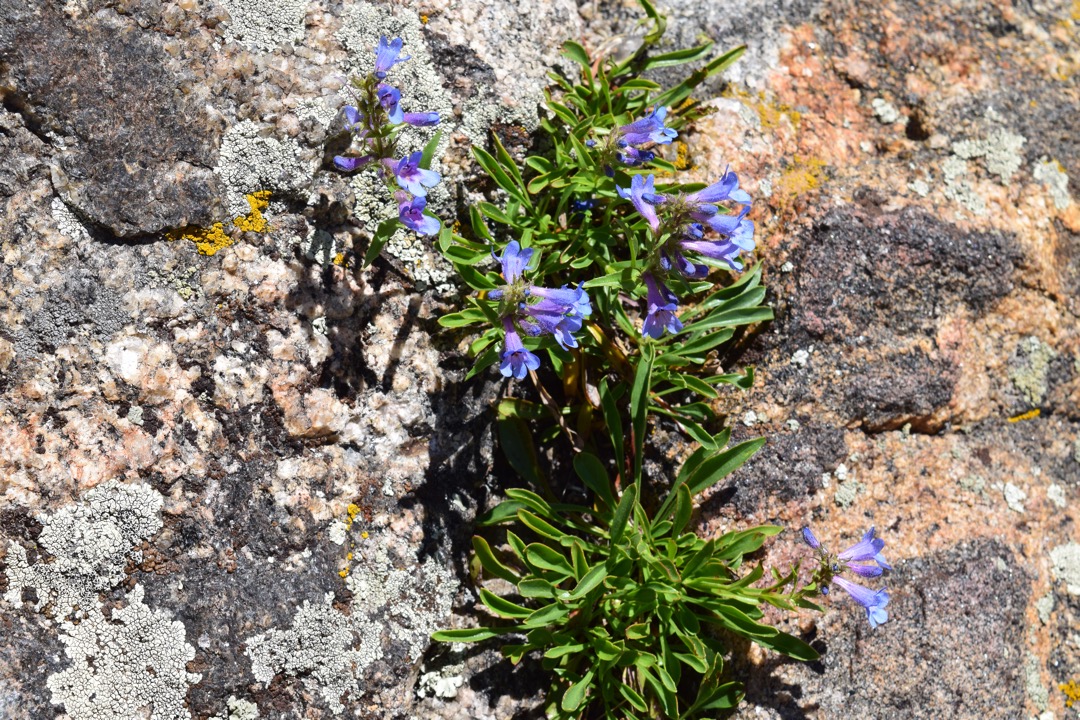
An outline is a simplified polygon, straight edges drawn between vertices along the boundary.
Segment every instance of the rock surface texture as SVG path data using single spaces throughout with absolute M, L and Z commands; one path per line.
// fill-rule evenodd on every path
M 548 71 L 567 36 L 609 53 L 634 40 L 636 11 L 632 2 L 429 0 L 417 3 L 275 0 L 0 0 L 0 577 L 0 719 L 538 718 L 538 668 L 504 666 L 492 650 L 429 648 L 436 627 L 474 621 L 467 556 L 474 515 L 515 479 L 498 470 L 489 429 L 497 375 L 467 382 L 464 348 L 434 322 L 460 298 L 451 270 L 423 240 L 398 232 L 373 270 L 359 272 L 357 252 L 386 207 L 360 180 L 330 171 L 325 155 L 349 73 L 368 69 L 379 34 L 402 35 L 414 59 L 397 69 L 412 110 L 438 109 L 445 121 L 435 167 L 449 179 L 430 199 L 446 216 L 474 199 L 468 149 L 496 132 L 518 153 L 528 149 Z M 767 448 L 702 502 L 699 530 L 709 534 L 760 521 L 813 527 L 835 549 L 876 524 L 892 559 L 890 621 L 872 632 L 858 606 L 833 596 L 825 614 L 786 621 L 823 653 L 820 662 L 802 666 L 746 646 L 731 660 L 736 673 L 752 679 L 739 718 L 1076 718 L 1059 686 L 1080 677 L 1080 21 L 1075 1 L 751 0 L 731 5 L 670 0 L 670 43 L 748 44 L 746 58 L 705 92 L 716 110 L 693 129 L 691 163 L 704 179 L 731 165 L 754 196 L 760 251 L 778 320 L 745 343 L 737 363 L 757 366 L 755 389 L 722 400 L 737 437 L 769 436 Z M 810 554 L 789 531 L 767 546 L 765 562 L 786 565 Z

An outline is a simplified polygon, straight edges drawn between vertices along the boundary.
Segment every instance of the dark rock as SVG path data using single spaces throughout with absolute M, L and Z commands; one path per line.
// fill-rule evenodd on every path
M 89 17 L 68 16 L 57 4 L 30 0 L 2 0 L 0 11 L 6 21 L 0 29 L 0 83 L 5 107 L 23 117 L 28 128 L 54 148 L 53 179 L 60 196 L 85 219 L 119 237 L 144 235 L 190 224 L 207 224 L 215 214 L 220 194 L 213 168 L 222 127 L 208 116 L 196 96 L 184 91 L 185 81 L 166 69 L 167 57 L 159 40 L 125 17 L 107 9 Z

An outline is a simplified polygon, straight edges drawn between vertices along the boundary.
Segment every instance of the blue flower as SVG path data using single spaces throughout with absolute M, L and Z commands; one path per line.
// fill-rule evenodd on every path
M 403 114 L 403 121 L 407 124 L 420 127 L 434 126 L 440 122 L 440 115 L 436 112 L 427 112 L 413 113 L 407 112 Z
M 638 146 L 650 142 L 654 142 L 658 144 L 669 144 L 677 135 L 676 131 L 664 125 L 664 120 L 668 111 L 667 107 L 662 106 L 654 109 L 649 115 L 627 125 L 621 126 L 619 130 L 623 142 L 632 146 Z
M 380 83 L 377 88 L 377 94 L 379 102 L 385 111 L 391 124 L 397 125 L 402 123 L 405 115 L 399 105 L 401 97 L 400 93 L 396 88 L 384 83 Z
M 864 535 L 859 542 L 840 553 L 837 557 L 853 570 L 857 567 L 864 567 L 851 564 L 856 562 L 875 561 L 879 567 L 873 568 L 879 571 L 875 574 L 880 574 L 881 569 L 893 570 L 892 566 L 886 561 L 881 552 L 884 546 L 884 540 L 875 537 L 875 528 L 871 527 Z
M 563 349 L 577 347 L 578 343 L 573 334 L 580 330 L 583 322 L 580 316 L 576 315 L 564 305 L 549 299 L 543 299 L 538 303 L 526 305 L 521 308 L 521 313 L 535 322 L 532 328 L 526 326 L 526 330 L 532 330 L 534 335 L 544 332 L 551 334 Z
M 339 169 L 346 172 L 351 172 L 357 169 L 373 159 L 372 155 L 366 155 L 361 157 L 345 156 L 340 155 L 333 158 L 334 165 Z
M 402 224 L 422 235 L 431 235 L 440 231 L 441 223 L 437 218 L 423 214 L 426 204 L 426 198 L 421 196 L 410 199 L 400 199 L 399 204 L 399 219 Z
M 507 283 L 512 284 L 518 280 L 529 263 L 534 251 L 528 248 L 522 249 L 518 240 L 513 240 L 507 245 L 501 258 L 493 255 L 501 263 L 503 276 Z
M 362 136 L 366 135 L 367 131 L 365 124 L 365 117 L 356 107 L 350 106 L 343 107 L 344 121 L 344 128 L 347 132 L 354 133 L 358 133 Z
M 392 170 L 400 187 L 418 197 L 426 196 L 427 188 L 433 187 L 441 181 L 441 175 L 437 172 L 421 168 L 422 152 L 418 151 L 403 158 L 395 163 L 392 159 L 384 161 Z
M 535 286 L 531 286 L 529 290 L 531 294 L 554 302 L 564 307 L 567 312 L 579 317 L 589 317 L 592 312 L 591 301 L 585 290 L 580 287 L 576 288 L 563 287 L 559 289 L 551 289 Z
M 400 37 L 388 42 L 386 36 L 381 36 L 376 54 L 375 69 L 374 75 L 381 80 L 385 77 L 387 71 L 395 64 L 409 60 L 411 56 L 398 57 L 403 47 L 403 41 Z
M 596 205 L 597 200 L 589 198 L 591 199 L 580 199 L 571 201 L 570 206 L 571 211 L 578 212 L 582 212 L 593 209 Z
M 888 614 L 885 608 L 888 604 L 890 598 L 886 589 L 875 591 L 840 577 L 834 577 L 833 581 L 849 594 L 851 598 L 861 605 L 866 609 L 868 618 L 872 628 L 884 623 L 888 620 Z
M 529 370 L 535 371 L 540 365 L 540 359 L 534 354 L 525 348 L 510 318 L 504 318 L 503 323 L 505 334 L 504 350 L 501 357 L 500 370 L 501 374 L 508 378 L 513 377 L 519 380 L 523 379 Z
M 813 549 L 817 550 L 821 548 L 821 544 L 809 527 L 804 527 L 802 530 L 804 541 Z
M 637 166 L 654 159 L 656 154 L 651 151 L 630 147 L 622 151 L 616 153 L 616 159 L 625 164 L 632 167 Z
M 633 176 L 630 188 L 615 187 L 620 197 L 631 200 L 637 210 L 648 222 L 654 233 L 659 229 L 659 221 L 653 206 L 655 202 L 662 201 L 662 197 L 656 194 L 654 186 L 654 176 L 651 174 L 647 176 L 637 175 Z
M 643 325 L 643 334 L 658 340 L 664 333 L 665 329 L 672 334 L 677 333 L 683 329 L 683 325 L 676 314 L 678 303 L 676 296 L 662 283 L 658 283 L 651 273 L 647 273 L 642 276 L 648 290 L 647 299 L 647 316 Z
M 739 189 L 739 184 L 737 176 L 734 172 L 727 170 L 719 181 L 699 191 L 687 195 L 687 201 L 694 204 L 715 204 L 726 200 L 745 205 L 751 205 L 751 197 L 743 190 Z

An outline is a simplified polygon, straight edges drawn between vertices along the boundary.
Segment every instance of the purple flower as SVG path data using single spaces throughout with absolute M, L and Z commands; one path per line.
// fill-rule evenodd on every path
M 546 332 L 552 334 L 559 345 L 564 349 L 577 347 L 578 343 L 573 334 L 581 329 L 582 323 L 581 317 L 574 314 L 564 305 L 549 299 L 542 299 L 540 302 L 522 307 L 521 312 L 535 322 L 535 334 Z
M 336 167 L 341 170 L 347 172 L 351 172 L 357 169 L 373 159 L 371 155 L 367 155 L 360 157 L 344 156 L 340 155 L 334 157 L 333 162 Z
M 391 124 L 397 125 L 402 123 L 405 115 L 399 105 L 401 96 L 399 91 L 395 88 L 385 83 L 380 83 L 377 88 L 377 94 L 380 104 L 386 112 L 389 120 Z
M 845 550 L 838 555 L 839 560 L 843 561 L 852 569 L 859 566 L 852 565 L 853 562 L 875 561 L 880 567 L 876 574 L 880 574 L 880 569 L 893 570 L 892 566 L 886 561 L 881 552 L 884 546 L 884 540 L 875 537 L 875 528 L 871 527 L 864 535 L 859 542 Z
M 507 245 L 501 258 L 493 255 L 501 263 L 503 276 L 507 283 L 514 283 L 520 278 L 524 270 L 528 266 L 534 251 L 530 249 L 522 249 L 518 241 L 514 240 Z
M 420 127 L 434 126 L 440 122 L 440 115 L 436 112 L 427 112 L 413 113 L 407 112 L 403 114 L 403 121 L 407 124 Z
M 619 195 L 624 199 L 630 199 L 638 211 L 648 222 L 654 233 L 659 229 L 659 221 L 653 206 L 654 203 L 662 201 L 662 196 L 656 194 L 654 186 L 654 176 L 651 174 L 647 176 L 637 175 L 633 176 L 630 188 L 615 187 Z
M 744 266 L 736 260 L 742 249 L 730 241 L 684 240 L 680 240 L 680 245 L 684 250 L 727 263 L 734 270 L 741 271 Z M 697 275 L 687 275 L 691 277 L 700 277 Z
M 383 161 L 393 172 L 400 187 L 418 197 L 426 196 L 427 188 L 435 186 L 441 179 L 441 174 L 419 167 L 422 159 L 422 152 L 417 151 L 396 162 L 390 159 Z
M 358 132 L 362 135 L 366 135 L 366 128 L 364 124 L 365 117 L 360 113 L 356 107 L 350 106 L 343 107 L 344 120 L 344 129 L 348 132 L 353 133 Z
M 834 577 L 833 581 L 849 594 L 851 598 L 861 605 L 866 609 L 868 618 L 872 628 L 884 623 L 888 620 L 888 614 L 885 608 L 890 600 L 886 589 L 875 591 L 840 577 Z
M 623 151 L 616 153 L 616 159 L 625 164 L 632 167 L 637 166 L 654 159 L 656 154 L 651 151 L 630 147 Z
M 386 73 L 393 65 L 408 60 L 411 56 L 398 57 L 403 47 L 403 41 L 400 37 L 388 42 L 386 36 L 381 36 L 377 50 L 375 65 L 375 76 L 381 80 L 385 77 Z
M 687 201 L 694 204 L 713 204 L 727 200 L 744 205 L 751 205 L 751 199 L 749 195 L 738 187 L 738 179 L 736 173 L 726 170 L 720 180 L 704 189 L 691 194 L 686 197 Z
M 551 289 L 535 286 L 531 286 L 529 290 L 531 294 L 553 302 L 563 307 L 567 313 L 579 317 L 589 317 L 592 312 L 591 301 L 585 290 L 580 287 L 576 288 L 563 287 L 559 289 Z
M 441 223 L 437 218 L 423 214 L 426 204 L 426 198 L 421 196 L 410 199 L 400 199 L 399 204 L 399 219 L 402 224 L 422 235 L 431 235 L 440 231 Z
M 809 527 L 804 527 L 802 530 L 804 540 L 812 549 L 816 550 L 820 549 L 821 545 L 819 541 Z
M 676 131 L 664 125 L 664 119 L 668 111 L 667 107 L 662 106 L 654 109 L 649 115 L 634 122 L 619 128 L 623 142 L 632 146 L 636 146 L 651 142 L 659 144 L 669 144 L 677 135 Z
M 677 297 L 662 283 L 658 283 L 650 273 L 646 273 L 643 278 L 648 290 L 647 299 L 648 312 L 643 327 L 643 334 L 658 340 L 664 333 L 665 328 L 670 333 L 674 334 L 682 330 L 683 325 L 675 313 L 678 306 Z
M 523 343 L 510 318 L 504 318 L 503 323 L 505 334 L 505 341 L 504 350 L 501 357 L 500 370 L 501 374 L 508 378 L 513 377 L 519 380 L 523 379 L 529 370 L 535 371 L 540 365 L 540 359 L 524 347 Z

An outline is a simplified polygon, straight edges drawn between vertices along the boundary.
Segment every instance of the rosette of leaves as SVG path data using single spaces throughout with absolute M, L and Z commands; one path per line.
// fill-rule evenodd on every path
M 501 649 L 514 663 L 535 650 L 554 677 L 546 700 L 548 717 L 563 720 L 582 718 L 711 718 L 737 706 L 743 695 L 741 684 L 724 677 L 722 657 L 731 649 L 724 638 L 734 634 L 796 659 L 813 660 L 819 655 L 802 640 L 761 622 L 763 603 L 788 610 L 815 605 L 793 589 L 798 567 L 784 576 L 774 570 L 763 587 L 764 568 L 746 559 L 782 528 L 763 525 L 707 540 L 688 530 L 695 496 L 742 464 L 763 443 L 762 439 L 744 442 L 719 453 L 702 448 L 683 465 L 671 492 L 651 515 L 643 508 L 637 483 L 632 483 L 616 498 L 602 461 L 587 452 L 577 455 L 574 464 L 578 476 L 595 493 L 592 507 L 550 502 L 527 490 L 515 489 L 481 521 L 485 526 L 515 525 L 505 531 L 505 546 L 497 551 L 482 537 L 473 537 L 476 557 L 485 574 L 513 584 L 517 595 L 497 595 L 482 587 L 478 593 L 485 608 L 502 621 L 481 628 L 438 631 L 433 637 L 440 641 L 473 642 L 508 635 L 513 639 Z

